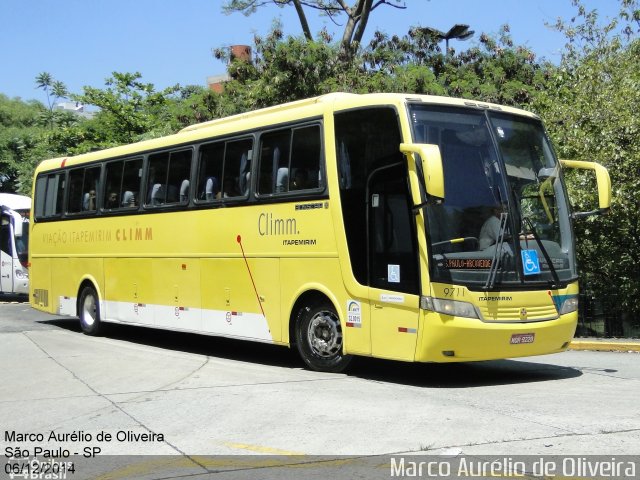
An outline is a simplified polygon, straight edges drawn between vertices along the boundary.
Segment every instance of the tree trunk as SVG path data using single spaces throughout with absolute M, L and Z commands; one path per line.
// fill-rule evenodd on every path
M 368 20 L 372 7 L 373 0 L 363 0 L 363 5 L 362 9 L 358 23 L 352 42 L 353 43 L 357 42 L 359 45 L 361 41 L 368 22 Z
M 302 7 L 300 0 L 293 0 L 294 5 L 299 18 L 300 23 L 305 37 L 307 40 L 312 41 L 313 39 L 307 19 Z

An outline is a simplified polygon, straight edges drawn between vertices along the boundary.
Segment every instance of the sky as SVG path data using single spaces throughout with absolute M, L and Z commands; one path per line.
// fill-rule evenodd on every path
M 104 87 L 104 80 L 114 72 L 141 72 L 143 81 L 153 83 L 158 90 L 176 84 L 206 86 L 206 77 L 224 73 L 226 65 L 212 56 L 212 49 L 237 44 L 251 45 L 254 34 L 267 34 L 275 18 L 281 19 L 287 34 L 301 34 L 299 23 L 292 8 L 264 7 L 248 18 L 239 13 L 224 15 L 221 10 L 222 0 L 0 0 L 0 92 L 6 96 L 45 101 L 45 93 L 35 88 L 35 77 L 42 72 L 49 72 L 57 80 L 63 81 L 72 93 L 81 93 L 83 86 Z M 569 0 L 405 0 L 406 9 L 381 7 L 372 13 L 367 29 L 368 35 L 378 29 L 390 34 L 404 35 L 411 26 L 427 26 L 446 31 L 456 23 L 467 24 L 477 33 L 463 44 L 453 40 L 449 45 L 460 50 L 477 43 L 480 33 L 496 34 L 504 23 L 509 24 L 516 45 L 526 45 L 539 56 L 557 63 L 565 43 L 564 37 L 544 24 L 555 24 L 557 18 L 569 19 L 577 12 Z M 618 0 L 582 0 L 588 8 L 597 8 L 602 18 L 616 16 Z M 342 28 L 319 16 L 313 11 L 307 10 L 312 31 L 316 32 L 324 27 L 338 35 Z

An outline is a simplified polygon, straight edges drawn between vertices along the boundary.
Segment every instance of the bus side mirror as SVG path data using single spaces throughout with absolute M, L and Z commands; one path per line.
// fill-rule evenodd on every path
M 609 212 L 611 205 L 611 183 L 609 174 L 606 168 L 599 164 L 594 162 L 581 161 L 575 160 L 560 160 L 561 165 L 565 168 L 570 168 L 586 170 L 592 170 L 595 172 L 598 192 L 598 209 L 585 212 L 575 212 L 573 215 L 574 218 L 581 218 L 594 215 L 603 215 Z
M 419 155 L 423 174 L 424 187 L 428 195 L 437 199 L 443 200 L 445 196 L 444 187 L 444 182 L 443 165 L 440 150 L 438 145 L 430 144 L 416 144 L 402 143 L 399 150 L 408 157 L 410 153 Z
M 3 210 L 1 224 L 4 225 L 8 225 L 12 226 L 13 230 L 13 234 L 15 237 L 19 237 L 23 236 L 23 230 L 22 217 L 15 212 L 10 210 Z
M 22 237 L 23 235 L 23 222 L 21 221 L 15 221 L 14 224 L 14 233 L 15 237 Z

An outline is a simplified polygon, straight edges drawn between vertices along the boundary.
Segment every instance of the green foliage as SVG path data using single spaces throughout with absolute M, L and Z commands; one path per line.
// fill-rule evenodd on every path
M 568 44 L 560 67 L 550 79 L 546 90 L 536 99 L 535 106 L 544 116 L 560 157 L 595 161 L 607 167 L 611 175 L 613 196 L 612 209 L 609 216 L 577 221 L 578 255 L 584 284 L 601 297 L 614 294 L 619 300 L 620 311 L 627 315 L 640 316 L 640 232 L 640 116 L 640 41 L 637 37 L 640 15 L 637 0 L 626 0 L 621 3 L 620 17 L 604 25 L 599 25 L 596 12 L 587 10 L 577 1 L 578 15 L 569 23 L 559 21 L 555 26 L 567 36 Z M 570 175 L 569 180 L 570 192 L 573 200 L 584 210 L 594 208 L 594 182 L 583 175 Z
M 180 89 L 180 99 L 172 102 L 168 106 L 168 119 L 170 127 L 173 132 L 190 125 L 226 116 L 233 113 L 226 108 L 226 103 L 223 97 L 206 88 L 198 86 L 191 86 Z
M 254 38 L 255 52 L 254 60 L 250 63 L 237 59 L 233 60 L 228 69 L 231 80 L 225 84 L 224 99 L 237 112 L 268 106 L 318 95 L 330 91 L 328 84 L 333 86 L 344 71 L 344 64 L 338 61 L 338 47 L 330 43 L 330 38 L 327 34 L 318 41 L 308 41 L 301 37 L 288 37 L 284 39 L 279 24 L 275 24 L 270 33 L 265 38 L 257 36 Z M 216 55 L 221 58 L 226 54 L 224 50 L 219 50 Z
M 376 32 L 368 48 L 363 51 L 362 58 L 372 81 L 366 90 L 373 91 L 379 90 L 444 95 L 467 98 L 523 107 L 529 104 L 537 92 L 543 89 L 554 67 L 546 62 L 537 62 L 534 53 L 524 47 L 514 47 L 506 24 L 501 30 L 497 39 L 484 34 L 480 38 L 480 45 L 457 53 L 452 50 L 445 56 L 429 29 L 414 27 L 403 37 L 394 36 L 390 37 L 383 33 Z
M 131 73 L 124 73 L 114 72 L 105 82 L 107 88 L 101 89 L 87 86 L 83 88 L 83 95 L 72 95 L 73 99 L 87 105 L 93 105 L 100 109 L 94 120 L 91 142 L 98 144 L 91 146 L 102 148 L 137 141 L 144 137 L 155 136 L 172 133 L 167 127 L 168 113 L 168 107 L 172 100 L 172 95 L 179 91 L 178 85 L 156 92 L 153 84 L 140 81 L 142 76 L 139 72 Z
M 69 95 L 63 83 L 55 80 L 50 74 L 43 72 L 36 77 L 36 85 L 46 92 L 48 107 L 36 102 L 27 103 L 0 96 L 0 123 L 3 127 L 0 134 L 0 190 L 29 193 L 34 169 L 39 161 L 50 157 L 76 155 L 94 150 L 173 133 L 187 124 L 214 118 L 219 112 L 213 107 L 212 94 L 202 87 L 187 87 L 181 90 L 177 85 L 157 92 L 152 84 L 143 82 L 139 73 L 115 73 L 105 81 L 106 88 L 85 87 L 82 95 Z M 70 96 L 75 101 L 100 108 L 91 119 L 86 119 L 69 112 L 54 109 L 55 104 L 63 95 Z
M 10 99 L 4 95 L 0 94 L 0 192 L 18 192 L 27 193 L 31 183 L 30 177 L 37 161 L 41 155 L 47 156 L 42 147 L 41 138 L 45 131 L 40 121 L 41 112 L 45 110 L 44 106 L 37 101 L 25 102 L 19 99 Z
M 62 98 L 67 98 L 69 94 L 67 88 L 63 82 L 56 80 L 47 72 L 43 72 L 36 76 L 36 87 L 43 90 L 46 95 L 48 109 L 41 112 L 40 117 L 43 123 L 49 125 L 50 129 L 53 129 L 55 124 L 60 120 L 69 120 L 66 116 L 54 111 L 55 104 Z
M 342 91 L 359 93 L 385 91 L 446 95 L 490 101 L 509 105 L 526 106 L 544 86 L 554 68 L 550 63 L 538 63 L 534 54 L 525 47 L 513 47 L 506 25 L 497 40 L 483 34 L 479 46 L 456 54 L 443 55 L 436 39 L 424 28 L 413 28 L 404 36 L 389 36 L 382 32 L 375 32 L 372 40 L 350 61 L 345 61 L 339 47 L 325 31 L 318 35 L 318 40 L 308 40 L 302 37 L 284 36 L 280 25 L 276 23 L 267 36 L 254 38 L 254 57 L 252 63 L 231 58 L 226 49 L 216 50 L 216 57 L 230 61 L 228 69 L 231 81 L 226 84 L 222 98 L 238 112 L 305 98 L 333 91 Z

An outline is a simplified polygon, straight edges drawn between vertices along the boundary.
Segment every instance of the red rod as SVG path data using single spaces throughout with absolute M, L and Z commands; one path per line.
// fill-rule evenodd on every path
M 256 287 L 255 282 L 248 263 L 242 244 L 241 236 L 237 234 L 237 241 L 241 249 L 242 254 L 252 283 L 257 300 L 263 315 L 266 319 L 266 316 Z

